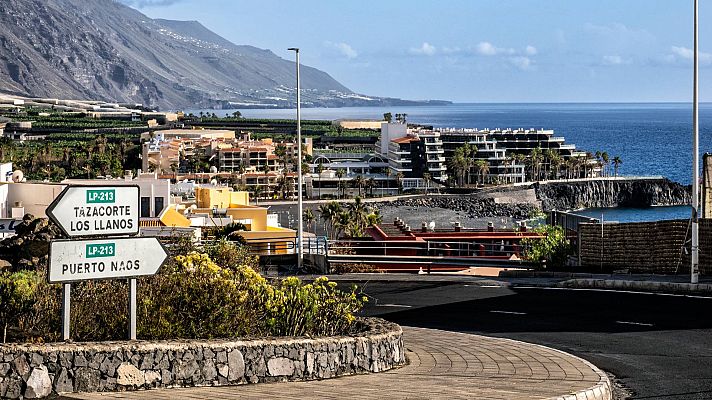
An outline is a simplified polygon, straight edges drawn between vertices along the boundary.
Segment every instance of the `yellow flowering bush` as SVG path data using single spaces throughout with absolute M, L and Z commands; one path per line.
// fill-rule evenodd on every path
M 249 266 L 232 264 L 228 266 L 219 265 L 206 253 L 189 251 L 172 258 L 157 275 L 140 279 L 138 286 L 138 319 L 137 334 L 140 339 L 230 338 L 250 336 L 315 336 L 347 334 L 355 327 L 355 314 L 362 308 L 365 298 L 360 297 L 355 287 L 342 291 L 325 277 L 306 283 L 295 277 L 270 282 Z M 4 308 L 0 314 L 0 324 L 20 327 L 21 334 L 13 335 L 15 339 L 37 341 L 55 341 L 60 339 L 61 323 L 61 285 L 46 283 L 43 271 L 19 276 L 5 274 L 0 277 L 0 287 Z M 127 334 L 128 318 L 127 302 L 128 284 L 121 280 L 105 280 L 72 284 L 72 339 L 79 341 L 124 339 Z
M 354 313 L 360 311 L 364 299 L 358 297 L 355 286 L 348 292 L 339 291 L 336 284 L 323 277 L 306 284 L 296 277 L 290 277 L 272 285 L 251 267 L 243 266 L 222 267 L 213 262 L 207 254 L 192 252 L 186 255 L 176 256 L 174 265 L 141 286 L 140 295 L 141 312 L 139 330 L 139 336 L 146 339 L 185 338 L 207 338 L 267 335 L 274 336 L 332 335 L 348 333 L 355 321 Z

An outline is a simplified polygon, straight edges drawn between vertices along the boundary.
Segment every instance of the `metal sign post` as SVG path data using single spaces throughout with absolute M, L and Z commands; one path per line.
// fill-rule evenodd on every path
M 70 325 L 71 289 L 71 285 L 72 284 L 68 283 L 63 284 L 62 307 L 62 336 L 64 341 L 70 340 Z
M 136 277 L 154 275 L 159 269 L 168 256 L 166 250 L 156 238 L 140 237 L 129 237 L 139 233 L 139 187 L 134 185 L 122 185 L 120 186 L 68 186 L 47 209 L 47 215 L 69 238 L 82 238 L 78 240 L 54 240 L 50 243 L 48 281 L 52 283 L 63 283 L 62 312 L 63 316 L 62 333 L 64 341 L 70 338 L 71 282 L 106 279 L 129 279 L 129 340 L 136 340 L 136 298 L 137 286 Z

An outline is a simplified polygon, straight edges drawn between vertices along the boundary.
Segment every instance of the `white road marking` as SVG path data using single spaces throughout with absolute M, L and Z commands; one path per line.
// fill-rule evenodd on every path
M 406 308 L 410 308 L 413 306 L 408 305 L 392 304 L 378 304 L 375 306 L 388 307 L 397 307 Z
M 497 285 L 471 285 L 467 284 L 463 286 L 465 287 L 469 287 L 486 288 L 505 288 L 505 286 Z
M 633 322 L 629 321 L 616 321 L 616 323 L 621 324 L 631 325 L 642 326 L 652 327 L 654 325 L 650 323 Z
M 498 310 L 491 310 L 490 313 L 510 314 L 515 315 L 526 315 L 526 313 L 524 312 L 506 311 Z
M 555 287 L 529 286 L 515 286 L 516 289 L 528 289 L 551 290 L 587 291 L 606 292 L 611 292 L 633 294 L 654 295 L 658 296 L 679 297 L 702 299 L 707 299 L 712 300 L 712 296 L 690 295 L 686 294 L 664 293 L 645 291 L 622 290 L 599 288 L 577 288 Z

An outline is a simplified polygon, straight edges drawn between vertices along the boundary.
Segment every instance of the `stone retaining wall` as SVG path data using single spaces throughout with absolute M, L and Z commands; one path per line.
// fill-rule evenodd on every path
M 315 338 L 274 338 L 259 340 L 209 340 L 113 342 L 91 343 L 58 343 L 42 345 L 0 345 L 0 398 L 40 398 L 54 393 L 133 390 L 163 387 L 208 386 L 234 385 L 263 382 L 313 380 L 360 373 L 385 371 L 405 363 L 405 358 L 402 331 L 398 325 L 377 319 L 363 320 L 364 333 L 354 336 Z

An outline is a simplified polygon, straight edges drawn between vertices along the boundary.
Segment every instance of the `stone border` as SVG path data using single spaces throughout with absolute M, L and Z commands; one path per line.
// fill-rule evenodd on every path
M 581 399 L 592 400 L 611 400 L 613 397 L 612 385 L 607 374 L 590 362 L 584 359 L 563 351 L 542 345 L 534 344 L 530 345 L 543 347 L 552 351 L 558 352 L 564 355 L 578 360 L 590 367 L 595 372 L 599 375 L 600 378 L 598 383 L 592 387 L 573 393 L 552 398 L 551 400 L 577 400 Z
M 406 360 L 401 328 L 396 324 L 376 318 L 360 319 L 364 331 L 353 336 L 309 338 L 272 338 L 253 340 L 205 340 L 63 343 L 18 345 L 0 345 L 0 398 L 41 398 L 55 393 L 133 390 L 172 387 L 235 385 L 264 382 L 317 380 L 352 374 L 385 371 L 404 364 Z
M 677 282 L 651 281 L 623 280 L 607 279 L 570 279 L 556 284 L 557 287 L 580 289 L 600 289 L 622 291 L 638 291 L 647 292 L 693 294 L 712 294 L 712 284 L 700 283 L 696 284 Z

